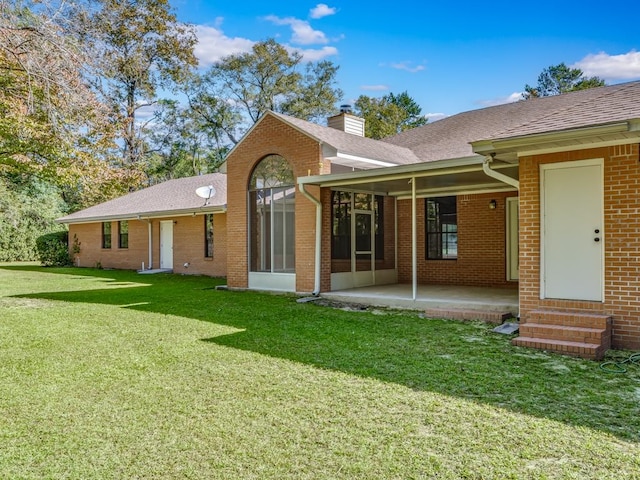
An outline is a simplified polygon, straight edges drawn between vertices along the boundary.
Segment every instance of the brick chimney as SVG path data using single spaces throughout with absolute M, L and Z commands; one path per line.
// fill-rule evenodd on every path
M 352 114 L 351 107 L 350 105 L 340 105 L 340 114 L 328 118 L 328 126 L 341 131 L 363 137 L 365 136 L 365 120 Z

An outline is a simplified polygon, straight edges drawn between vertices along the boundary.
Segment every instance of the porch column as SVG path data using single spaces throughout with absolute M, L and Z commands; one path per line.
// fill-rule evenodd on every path
M 411 180 L 412 186 L 412 298 L 414 302 L 417 298 L 417 250 L 416 246 L 417 242 L 417 225 L 416 202 L 416 180 L 413 176 Z

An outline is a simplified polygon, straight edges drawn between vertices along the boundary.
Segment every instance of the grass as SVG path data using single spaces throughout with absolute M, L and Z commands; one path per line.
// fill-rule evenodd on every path
M 214 290 L 220 279 L 166 275 L 142 276 L 130 272 L 47 268 L 0 264 L 0 478 L 389 479 L 567 479 L 640 479 L 640 366 L 631 366 L 623 376 L 602 372 L 598 363 L 510 346 L 509 337 L 491 333 L 489 325 L 426 319 L 409 312 L 379 311 L 350 312 L 297 302 L 290 296 Z

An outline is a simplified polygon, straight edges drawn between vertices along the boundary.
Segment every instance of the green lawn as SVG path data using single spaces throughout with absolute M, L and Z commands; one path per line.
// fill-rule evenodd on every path
M 512 347 L 509 337 L 492 333 L 488 325 L 425 319 L 414 313 L 382 311 L 351 312 L 295 302 L 295 297 L 214 290 L 221 280 L 202 277 L 163 275 L 141 276 L 131 272 L 46 268 L 0 264 L 0 479 L 38 478 L 349 479 L 545 479 L 640 479 L 640 366 L 632 365 L 626 374 L 604 373 L 597 363 Z

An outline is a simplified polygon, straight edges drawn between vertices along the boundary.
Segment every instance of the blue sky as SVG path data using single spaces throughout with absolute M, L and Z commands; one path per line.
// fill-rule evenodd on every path
M 244 1 L 171 0 L 179 20 L 196 25 L 199 42 L 196 53 L 203 68 L 225 55 L 250 50 L 252 43 L 272 37 L 289 48 L 300 51 L 307 60 L 327 59 L 339 66 L 338 82 L 345 95 L 343 103 L 352 103 L 359 95 L 380 96 L 390 92 L 399 93 L 406 90 L 432 119 L 518 99 L 526 83 L 534 85 L 543 68 L 561 63 L 580 68 L 589 76 L 598 75 L 609 84 L 640 79 L 640 37 L 637 26 L 640 3 L 632 2 L 614 3 L 581 1 L 541 2 L 431 2 L 427 0 L 397 0 L 390 2 L 346 0 L 320 2 L 295 0 L 286 2 Z

